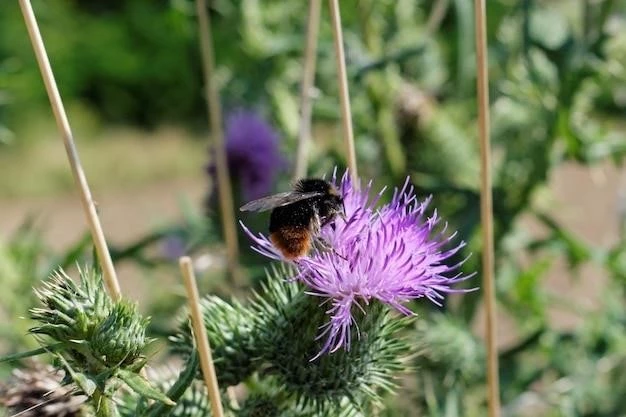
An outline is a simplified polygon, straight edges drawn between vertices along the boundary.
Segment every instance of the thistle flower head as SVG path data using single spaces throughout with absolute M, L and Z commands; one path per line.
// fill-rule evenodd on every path
M 225 139 L 227 161 L 230 173 L 241 186 L 242 197 L 246 200 L 251 200 L 267 194 L 271 191 L 279 171 L 284 167 L 286 163 L 279 150 L 279 136 L 272 126 L 252 111 L 240 109 L 230 114 L 226 120 Z M 215 167 L 212 163 L 208 169 L 209 174 L 215 178 Z
M 456 234 L 446 234 L 446 225 L 440 226 L 441 221 L 436 212 L 428 217 L 426 211 L 429 200 L 419 201 L 408 179 L 400 190 L 396 189 L 390 202 L 379 208 L 375 207 L 384 190 L 371 198 L 371 182 L 365 187 L 353 184 L 346 172 L 340 181 L 333 177 L 344 199 L 346 220 L 338 218 L 334 223 L 323 228 L 320 237 L 330 246 L 331 250 L 315 249 L 308 255 L 293 262 L 298 270 L 296 278 L 308 287 L 308 294 L 323 298 L 330 319 L 322 328 L 318 337 L 327 339 L 319 355 L 328 352 L 334 352 L 343 347 L 350 349 L 351 333 L 356 322 L 354 316 L 373 300 L 377 300 L 406 315 L 414 314 L 405 304 L 413 299 L 426 298 L 440 306 L 445 293 L 458 292 L 451 286 L 470 277 L 455 272 L 463 262 L 450 266 L 445 263 L 464 246 L 463 241 L 449 249 L 447 247 Z M 283 260 L 282 256 L 265 236 L 253 234 L 244 226 L 246 232 L 256 244 L 253 248 L 262 254 L 277 260 Z

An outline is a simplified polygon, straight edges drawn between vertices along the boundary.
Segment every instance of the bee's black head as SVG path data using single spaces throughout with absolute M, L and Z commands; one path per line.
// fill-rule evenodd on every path
M 323 194 L 319 197 L 315 197 L 315 205 L 322 224 L 323 225 L 331 222 L 339 215 L 343 214 L 344 210 L 343 203 L 343 199 L 336 188 L 330 182 L 320 179 L 302 179 L 295 185 L 295 190 L 303 193 L 318 192 Z
M 336 215 L 343 215 L 344 211 L 343 198 L 337 194 L 328 194 L 322 197 L 318 203 L 318 212 L 323 224 L 328 223 L 335 219 Z

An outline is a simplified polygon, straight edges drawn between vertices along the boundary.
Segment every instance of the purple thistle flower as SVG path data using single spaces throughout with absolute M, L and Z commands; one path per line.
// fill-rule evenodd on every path
M 242 196 L 246 201 L 258 198 L 271 192 L 275 182 L 277 174 L 286 167 L 286 162 L 279 150 L 279 136 L 272 126 L 253 111 L 240 109 L 228 115 L 226 122 L 225 135 L 225 143 L 228 165 L 231 176 L 237 180 L 241 188 Z M 212 162 L 206 171 L 215 178 L 215 166 Z
M 181 236 L 173 234 L 165 237 L 161 240 L 161 253 L 164 258 L 171 261 L 176 261 L 182 256 L 186 255 L 186 244 L 185 239 Z
M 331 319 L 322 327 L 318 338 L 327 338 L 318 355 L 313 360 L 327 352 L 333 353 L 343 346 L 349 351 L 352 327 L 357 325 L 353 315 L 359 310 L 365 314 L 364 306 L 377 299 L 406 315 L 414 314 L 405 304 L 411 300 L 424 297 L 440 306 L 445 293 L 467 292 L 467 289 L 453 289 L 452 285 L 475 275 L 463 276 L 461 272 L 455 273 L 464 261 L 450 267 L 444 263 L 466 245 L 463 241 L 451 249 L 443 249 L 457 234 L 446 235 L 447 226 L 439 227 L 440 219 L 435 211 L 431 217 L 424 217 L 430 199 L 419 202 L 408 179 L 401 190 L 396 189 L 391 202 L 377 209 L 376 204 L 385 190 L 370 198 L 371 182 L 365 187 L 354 187 L 346 172 L 337 186 L 344 199 L 346 219 L 337 218 L 333 226 L 324 227 L 320 236 L 331 246 L 333 250 L 314 250 L 306 256 L 293 261 L 298 273 L 294 278 L 306 284 L 308 294 L 324 298 L 329 305 L 327 312 Z M 246 232 L 256 244 L 253 249 L 270 258 L 283 261 L 282 255 L 265 236 L 253 234 L 242 224 Z

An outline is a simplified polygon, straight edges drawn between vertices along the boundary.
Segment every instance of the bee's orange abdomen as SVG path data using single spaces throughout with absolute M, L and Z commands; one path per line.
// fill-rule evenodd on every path
M 281 251 L 284 257 L 288 260 L 294 260 L 307 254 L 310 248 L 311 241 L 310 238 L 310 233 L 307 228 L 291 226 L 282 226 L 277 230 L 270 234 L 270 239 L 274 246 Z

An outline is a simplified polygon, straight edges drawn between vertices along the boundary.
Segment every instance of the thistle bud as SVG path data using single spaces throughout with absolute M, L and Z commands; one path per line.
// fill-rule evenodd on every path
M 127 365 L 135 363 L 138 359 L 142 358 L 141 354 L 144 349 L 150 340 L 146 337 L 146 331 L 148 320 L 142 317 L 138 314 L 136 305 L 123 300 L 116 303 L 108 317 L 97 326 L 94 330 L 90 345 L 95 354 L 103 359 L 108 366 Z
M 146 337 L 146 331 L 148 320 L 140 316 L 135 305 L 123 300 L 115 302 L 104 292 L 102 276 L 90 270 L 80 270 L 80 285 L 74 282 L 64 271 L 60 270 L 53 275 L 52 279 L 44 284 L 42 290 L 36 290 L 36 294 L 44 307 L 31 309 L 31 318 L 40 324 L 29 332 L 48 336 L 54 342 L 63 344 L 63 351 L 77 369 L 88 369 L 94 372 L 100 372 L 122 366 L 135 364 L 149 341 Z M 95 363 L 90 357 L 98 358 L 101 362 Z M 89 347 L 89 352 L 85 352 L 85 346 Z
M 149 341 L 146 337 L 148 320 L 140 316 L 135 305 L 124 300 L 114 301 L 106 294 L 101 275 L 93 270 L 80 270 L 80 284 L 74 283 L 61 269 L 35 293 L 44 307 L 31 309 L 31 318 L 38 322 L 38 326 L 31 328 L 30 333 L 47 336 L 39 341 L 54 347 L 57 364 L 67 372 L 66 383 L 73 382 L 74 389 L 87 395 L 100 415 L 117 415 L 113 394 L 122 386 L 126 386 L 144 398 L 158 401 L 169 406 L 176 404 L 138 373 L 145 363 L 142 353 Z
M 87 271 L 80 271 L 81 279 L 81 285 L 77 285 L 62 269 L 52 275 L 51 279 L 43 284 L 43 288 L 35 290 L 35 294 L 44 307 L 30 309 L 30 318 L 40 323 L 39 325 L 30 329 L 31 333 L 47 335 L 52 339 L 59 342 L 78 341 L 86 340 L 90 338 L 98 324 L 107 318 L 113 307 L 113 302 L 99 286 L 98 282 L 101 278 Z

